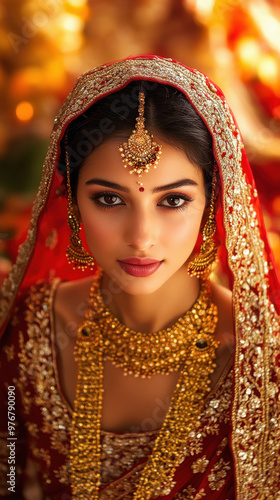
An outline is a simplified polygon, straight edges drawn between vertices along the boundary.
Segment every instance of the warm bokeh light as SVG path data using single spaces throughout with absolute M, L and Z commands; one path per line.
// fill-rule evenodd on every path
M 277 119 L 280 120 L 280 105 L 276 105 L 275 107 L 274 105 L 272 112 L 273 112 L 273 116 Z M 278 129 L 279 131 L 280 133 L 280 123 Z M 278 93 L 279 97 L 280 97 L 280 92 Z
M 23 97 L 27 96 L 30 92 L 34 92 L 36 89 L 41 87 L 42 83 L 42 70 L 35 66 L 28 66 L 23 69 L 18 70 L 20 71 L 15 72 L 11 80 L 11 85 L 10 89 L 13 94 L 18 96 Z
M 252 37 L 241 37 L 238 41 L 236 45 L 236 54 L 242 65 L 244 69 L 248 71 L 248 70 L 252 73 L 256 73 L 256 67 L 261 55 L 261 50 L 260 45 L 258 40 Z
M 59 16 L 57 20 L 58 25 L 61 29 L 74 34 L 78 33 L 83 27 L 83 22 L 80 18 L 79 16 L 67 13 L 64 13 Z
M 248 3 L 248 9 L 251 15 L 252 19 L 257 26 L 260 32 L 270 47 L 279 53 L 280 51 L 280 47 L 279 43 L 280 37 L 280 21 L 273 14 L 270 7 L 267 3 L 262 0 L 250 0 Z
M 206 19 L 211 14 L 215 4 L 215 0 L 185 0 L 185 2 L 186 6 L 196 12 L 196 15 L 202 20 Z
M 280 247 L 280 238 L 279 234 L 273 231 L 268 231 L 268 239 L 275 257 L 276 262 L 279 267 L 280 263 L 280 255 L 279 251 Z
M 25 100 L 36 94 L 44 92 L 51 92 L 62 88 L 65 84 L 65 71 L 60 60 L 54 57 L 52 60 L 46 61 L 40 68 L 36 67 L 28 67 L 15 73 L 11 80 L 10 93 Z
M 66 54 L 75 51 L 79 50 L 82 46 L 83 42 L 83 37 L 78 33 L 73 36 L 73 33 L 69 32 L 63 32 L 65 33 L 61 33 L 57 40 L 61 47 L 61 52 Z
M 272 203 L 272 208 L 275 213 L 279 215 L 280 215 L 280 195 L 276 197 L 275 197 Z
M 268 85 L 274 85 L 278 83 L 280 84 L 280 63 L 276 57 L 272 54 L 263 54 L 260 58 L 257 67 L 257 72 L 259 77 L 262 82 Z
M 30 121 L 34 114 L 34 109 L 31 103 L 27 101 L 23 101 L 19 103 L 16 108 L 16 115 L 19 121 L 25 122 Z
M 72 7 L 76 8 L 80 8 L 86 6 L 87 2 L 87 0 L 67 0 L 66 3 L 67 4 Z

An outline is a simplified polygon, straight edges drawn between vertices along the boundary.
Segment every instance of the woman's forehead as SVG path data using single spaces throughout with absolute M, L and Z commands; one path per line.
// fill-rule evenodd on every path
M 102 176 L 103 179 L 107 179 L 122 185 L 131 186 L 141 180 L 146 186 L 151 188 L 181 180 L 186 179 L 190 180 L 189 186 L 204 186 L 202 171 L 188 159 L 184 151 L 163 141 L 159 138 L 155 137 L 156 142 L 162 146 L 162 155 L 156 168 L 151 167 L 148 173 L 144 172 L 140 178 L 134 171 L 131 175 L 129 171 L 125 166 L 122 160 L 120 152 L 118 148 L 121 143 L 121 137 L 114 137 L 101 145 L 92 152 L 86 159 L 80 171 L 79 182 L 88 182 L 91 176 L 98 177 Z

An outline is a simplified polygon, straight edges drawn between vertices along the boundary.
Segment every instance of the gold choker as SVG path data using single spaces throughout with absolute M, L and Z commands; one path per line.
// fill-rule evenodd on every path
M 123 368 L 125 374 L 130 374 L 135 376 L 150 377 L 155 374 L 168 374 L 175 370 L 180 370 L 180 376 L 171 401 L 170 407 L 155 443 L 153 451 L 146 464 L 140 477 L 133 500 L 147 500 L 153 496 L 167 495 L 172 489 L 175 471 L 184 458 L 184 444 L 193 428 L 202 409 L 205 396 L 210 389 L 210 375 L 215 369 L 215 354 L 218 344 L 214 337 L 218 317 L 217 308 L 211 301 L 210 281 L 202 280 L 200 293 L 193 307 L 170 328 L 151 334 L 132 331 L 115 318 L 103 302 L 100 288 L 102 274 L 98 273 L 91 287 L 89 305 L 85 320 L 79 327 L 75 352 L 79 370 L 71 439 L 71 480 L 74 500 L 80 498 L 97 500 L 101 483 L 100 462 L 101 451 L 100 440 L 103 387 L 103 364 L 105 359 L 110 360 L 114 366 Z

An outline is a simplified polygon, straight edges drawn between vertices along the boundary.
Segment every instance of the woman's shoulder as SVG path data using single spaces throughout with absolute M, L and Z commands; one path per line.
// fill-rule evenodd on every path
M 83 296 L 84 298 L 88 298 L 91 285 L 93 280 L 92 276 L 84 278 L 70 281 L 61 281 L 57 289 L 56 295 L 59 299 L 63 300 L 72 301 L 79 296 Z
M 234 342 L 235 344 L 234 333 L 233 306 L 232 299 L 232 292 L 227 288 L 214 282 L 211 282 L 212 295 L 212 299 L 218 309 L 218 321 L 215 333 L 215 338 L 219 341 L 219 345 L 216 356 L 217 371 L 216 369 L 215 379 L 218 379 L 222 375 L 223 371 L 232 357 L 234 350 Z
M 234 328 L 233 311 L 233 307 L 232 292 L 227 288 L 215 282 L 211 282 L 212 296 L 212 300 L 216 305 L 218 309 L 218 323 L 216 333 L 217 337 L 220 341 L 221 346 L 227 347 L 231 350 L 233 350 L 234 342 Z
M 217 329 L 216 333 L 223 345 L 224 344 L 228 344 L 229 346 L 233 346 L 234 342 L 234 328 L 233 311 L 233 307 L 232 292 L 227 288 L 215 282 L 211 282 L 212 296 L 212 300 L 216 305 L 218 309 L 218 322 Z
M 65 281 L 60 283 L 56 290 L 54 300 L 54 312 L 55 318 L 61 322 L 75 321 L 77 324 L 81 321 L 85 314 L 88 302 L 89 295 L 93 277 L 85 278 L 73 281 Z
M 231 290 L 230 290 L 224 286 L 215 282 L 211 281 L 211 287 L 212 297 L 214 302 L 217 306 L 220 309 L 224 310 L 224 313 L 232 315 L 232 294 Z

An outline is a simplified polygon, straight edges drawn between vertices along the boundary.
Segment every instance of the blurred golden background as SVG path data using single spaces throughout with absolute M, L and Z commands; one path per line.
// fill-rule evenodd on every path
M 261 199 L 270 242 L 280 270 L 280 28 L 280 0 L 15 0 L 2 0 L 0 7 L 0 91 L 1 95 L 0 136 L 0 274 L 4 275 L 15 257 L 18 241 L 28 224 L 33 198 L 40 179 L 40 174 L 54 118 L 61 104 L 79 75 L 86 70 L 100 64 L 129 56 L 149 53 L 177 59 L 187 65 L 204 71 L 223 89 L 240 126 Z

